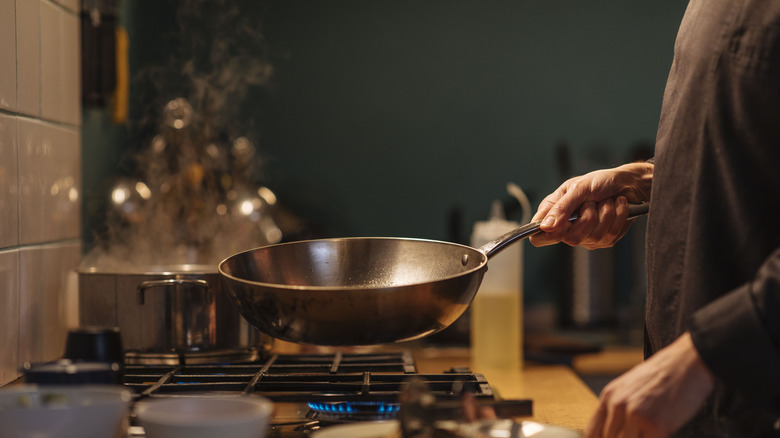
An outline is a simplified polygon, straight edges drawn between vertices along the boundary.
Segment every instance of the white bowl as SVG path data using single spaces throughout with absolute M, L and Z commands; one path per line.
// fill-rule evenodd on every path
M 36 385 L 19 385 L 0 389 L 0 434 L 5 438 L 94 438 L 123 437 L 125 433 L 132 395 L 130 391 L 120 386 L 95 385 L 42 386 Z
M 241 396 L 235 397 L 203 396 L 201 397 L 183 397 L 149 400 L 136 404 L 136 415 L 148 438 L 210 438 L 219 437 L 242 438 L 261 438 L 266 435 L 273 409 L 272 401 L 260 396 Z

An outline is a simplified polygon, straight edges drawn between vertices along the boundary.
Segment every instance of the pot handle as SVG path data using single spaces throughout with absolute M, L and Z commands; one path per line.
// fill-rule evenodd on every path
M 494 240 L 487 243 L 479 248 L 483 252 L 490 258 L 499 253 L 507 247 L 517 241 L 541 232 L 540 224 L 540 220 L 526 224 L 501 236 Z M 650 203 L 640 203 L 638 204 L 629 204 L 629 210 L 628 219 L 633 219 L 639 216 L 649 213 L 650 207 Z M 570 222 L 579 218 L 576 212 L 569 220 Z
M 186 285 L 200 287 L 204 287 L 208 292 L 209 288 L 209 283 L 204 280 L 182 279 L 166 279 L 164 280 L 154 280 L 142 282 L 137 288 L 139 305 L 143 305 L 144 303 L 145 290 L 154 287 L 165 287 L 173 285 Z M 211 300 L 211 295 L 209 295 L 209 300 Z

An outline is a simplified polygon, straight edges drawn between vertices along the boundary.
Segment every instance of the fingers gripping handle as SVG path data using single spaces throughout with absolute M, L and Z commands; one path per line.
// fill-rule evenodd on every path
M 517 241 L 541 232 L 541 221 L 534 221 L 522 226 L 503 235 L 487 243 L 479 248 L 490 258 L 499 253 L 507 247 Z M 633 219 L 639 216 L 644 215 L 649 213 L 650 203 L 641 203 L 639 204 L 629 204 L 629 210 L 628 219 Z M 578 219 L 578 214 L 575 214 L 568 219 L 571 221 Z

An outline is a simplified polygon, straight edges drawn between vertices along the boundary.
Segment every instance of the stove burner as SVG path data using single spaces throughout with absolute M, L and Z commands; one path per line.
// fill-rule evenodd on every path
M 394 419 L 400 409 L 400 404 L 391 402 L 353 401 L 347 401 L 345 402 L 310 402 L 308 405 L 312 412 L 312 417 L 322 421 L 333 422 L 373 421 Z
M 172 365 L 158 364 L 126 364 L 124 371 L 124 385 L 135 393 L 134 402 L 141 402 L 148 398 L 200 396 L 204 394 L 234 396 L 245 394 L 259 394 L 272 400 L 276 406 L 268 438 L 305 437 L 323 425 L 365 421 L 376 421 L 397 418 L 399 411 L 399 396 L 409 378 L 414 377 L 424 380 L 437 400 L 459 402 L 462 391 L 469 391 L 479 400 L 494 401 L 492 389 L 482 374 L 476 374 L 465 368 L 456 368 L 437 374 L 418 374 L 412 353 L 404 352 L 312 354 L 287 355 L 273 354 L 255 361 L 228 363 L 195 364 L 190 360 Z M 145 436 L 137 434 L 132 438 Z

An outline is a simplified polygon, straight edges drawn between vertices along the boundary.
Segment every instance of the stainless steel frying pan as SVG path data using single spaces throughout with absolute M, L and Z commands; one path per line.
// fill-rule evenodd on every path
M 219 264 L 219 270 L 231 299 L 247 321 L 264 333 L 287 341 L 323 345 L 367 345 L 406 341 L 430 335 L 447 327 L 463 314 L 476 294 L 487 267 L 488 260 L 516 241 L 540 232 L 540 222 L 536 221 L 516 229 L 477 249 L 458 244 L 431 240 L 392 238 L 348 238 L 302 241 L 261 247 L 233 255 Z M 629 218 L 648 213 L 649 204 L 631 205 Z

